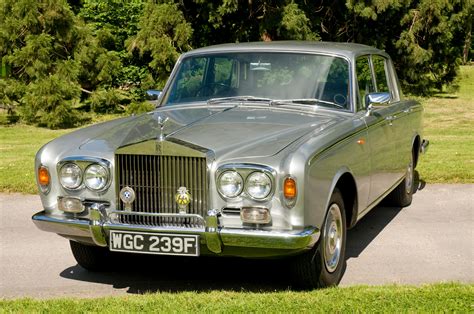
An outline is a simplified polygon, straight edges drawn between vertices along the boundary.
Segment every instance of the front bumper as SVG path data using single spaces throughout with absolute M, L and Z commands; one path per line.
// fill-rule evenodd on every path
M 90 211 L 90 219 L 76 218 L 68 218 L 50 215 L 44 211 L 35 214 L 32 219 L 36 226 L 43 231 L 53 232 L 70 239 L 82 242 L 87 242 L 104 247 L 108 246 L 110 230 L 115 230 L 141 232 L 172 233 L 181 234 L 192 234 L 200 236 L 201 255 L 226 255 L 246 257 L 272 257 L 296 254 L 309 249 L 318 241 L 320 234 L 319 228 L 307 227 L 301 230 L 287 231 L 272 231 L 252 229 L 235 229 L 218 227 L 218 213 L 210 210 L 206 219 L 204 228 L 178 228 L 135 225 L 113 223 L 107 217 L 105 210 L 93 207 Z

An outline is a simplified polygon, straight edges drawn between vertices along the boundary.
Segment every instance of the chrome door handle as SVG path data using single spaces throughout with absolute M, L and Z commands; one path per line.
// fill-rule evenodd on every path
M 411 113 L 412 112 L 412 108 L 408 108 L 402 111 L 405 113 Z

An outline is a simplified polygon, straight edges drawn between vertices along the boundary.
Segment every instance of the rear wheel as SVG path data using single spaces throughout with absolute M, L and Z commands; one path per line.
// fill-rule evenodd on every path
M 341 279 L 345 269 L 346 223 L 346 219 L 343 200 L 340 191 L 336 188 L 332 194 L 319 242 L 313 249 L 293 259 L 293 278 L 296 284 L 304 288 L 322 288 L 337 285 Z
M 411 205 L 414 188 L 414 155 L 412 151 L 411 157 L 407 166 L 406 170 L 405 179 L 388 195 L 387 200 L 389 205 L 401 207 L 405 207 Z
M 109 262 L 110 252 L 105 248 L 94 246 L 85 245 L 74 241 L 70 241 L 70 246 L 74 257 L 78 264 L 82 267 L 90 271 L 99 271 L 106 270 L 107 266 L 109 265 L 108 260 Z

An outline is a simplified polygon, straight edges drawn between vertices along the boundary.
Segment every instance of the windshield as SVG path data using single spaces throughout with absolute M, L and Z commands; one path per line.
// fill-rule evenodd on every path
M 258 98 L 285 100 L 294 100 L 294 104 L 306 99 L 320 100 L 322 104 L 335 104 L 337 108 L 344 108 L 349 109 L 349 63 L 344 59 L 339 57 L 310 54 L 255 52 L 250 53 L 232 53 L 192 56 L 183 59 L 171 83 L 170 87 L 164 96 L 163 103 L 167 105 L 200 101 L 206 101 L 217 98 L 240 97 L 239 100 L 248 96 Z

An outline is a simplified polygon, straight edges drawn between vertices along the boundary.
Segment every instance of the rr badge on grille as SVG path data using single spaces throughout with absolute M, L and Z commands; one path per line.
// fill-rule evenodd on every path
M 191 195 L 188 191 L 186 187 L 179 187 L 175 196 L 175 200 L 178 205 L 179 213 L 184 215 L 187 211 L 187 207 L 188 205 L 191 201 Z
M 120 198 L 124 204 L 125 210 L 130 211 L 132 210 L 132 206 L 131 205 L 134 201 L 136 196 L 135 192 L 131 187 L 125 186 L 127 187 L 122 188 L 119 194 Z

